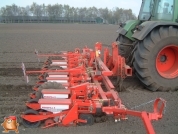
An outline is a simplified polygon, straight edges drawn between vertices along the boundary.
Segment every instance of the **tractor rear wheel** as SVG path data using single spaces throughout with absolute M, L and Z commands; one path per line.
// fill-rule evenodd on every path
M 134 53 L 134 61 L 133 65 L 135 70 L 136 75 L 139 79 L 146 87 L 147 88 L 152 91 L 169 91 L 178 90 L 178 29 L 173 27 L 174 26 L 170 26 L 168 27 L 160 27 L 156 28 L 143 40 L 139 42 L 136 46 L 137 48 Z
M 119 35 L 116 40 L 117 41 L 121 42 L 120 43 L 118 47 L 119 51 L 119 55 L 120 55 L 126 59 L 126 63 L 130 62 L 129 61 L 129 58 L 130 54 L 133 49 L 132 46 L 125 45 L 128 44 L 132 44 L 132 41 L 126 37 L 120 34 Z

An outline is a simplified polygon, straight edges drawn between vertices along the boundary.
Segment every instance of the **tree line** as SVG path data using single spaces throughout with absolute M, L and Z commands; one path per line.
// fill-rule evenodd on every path
M 47 18 L 48 20 L 53 21 L 57 20 L 59 18 L 64 18 L 67 20 L 73 20 L 73 23 L 75 19 L 82 20 L 87 19 L 91 20 L 91 19 L 96 21 L 96 18 L 100 18 L 104 21 L 101 23 L 116 24 L 117 24 L 121 22 L 125 22 L 126 20 L 135 19 L 136 19 L 136 17 L 133 13 L 131 9 L 125 9 L 117 7 L 112 9 L 104 8 L 88 7 L 90 8 L 82 7 L 83 8 L 76 7 L 72 7 L 68 5 L 56 4 L 53 5 L 49 4 L 50 5 L 41 4 L 41 5 L 34 2 L 30 5 L 25 6 L 27 7 L 21 7 L 15 4 L 9 5 L 4 6 L 6 7 L 1 7 L 0 10 L 0 14 L 1 18 L 5 20 L 12 21 L 12 23 L 15 17 L 17 20 L 21 18 L 25 19 L 23 20 L 28 19 L 34 17 L 39 21 L 43 19 L 43 18 Z

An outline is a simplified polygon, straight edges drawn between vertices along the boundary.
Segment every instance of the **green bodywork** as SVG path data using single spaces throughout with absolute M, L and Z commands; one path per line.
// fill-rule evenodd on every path
M 157 26 L 162 25 L 164 25 L 166 21 L 166 25 L 172 25 L 172 23 L 177 23 L 178 25 L 178 0 L 142 0 L 142 3 L 140 11 L 138 18 L 138 20 L 130 20 L 126 21 L 124 26 L 120 27 L 119 28 L 118 33 L 119 31 L 119 34 L 123 35 L 129 39 L 133 41 L 134 41 L 138 38 L 133 38 L 134 31 L 136 30 L 136 26 L 140 25 L 144 25 L 145 27 L 149 26 L 147 29 L 150 29 L 150 27 L 151 26 L 152 30 L 154 28 Z M 158 22 L 159 23 L 154 25 L 156 26 L 155 27 L 152 27 L 152 25 L 149 25 L 145 25 L 147 24 L 146 22 L 148 21 L 152 21 L 152 23 Z M 164 13 L 163 10 L 163 8 L 165 12 L 167 9 L 167 13 Z M 148 33 L 145 34 L 147 34 L 150 32 L 144 31 Z M 171 24 L 167 24 L 167 22 L 169 23 Z M 167 7 L 165 6 L 166 4 L 167 6 Z
M 120 28 L 124 29 L 125 31 L 126 29 L 126 33 L 125 36 L 131 40 L 133 41 L 136 39 L 132 38 L 133 33 L 133 29 L 140 23 L 140 20 L 128 20 L 127 22 L 126 20 L 125 26 L 122 28 L 121 26 Z

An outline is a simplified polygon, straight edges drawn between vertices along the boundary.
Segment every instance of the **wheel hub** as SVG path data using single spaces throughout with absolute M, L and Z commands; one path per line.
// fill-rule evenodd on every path
M 162 55 L 161 57 L 160 55 L 160 61 L 162 62 L 166 62 L 167 58 L 167 56 L 166 55 Z
M 156 59 L 156 68 L 158 72 L 161 76 L 165 78 L 169 78 L 169 79 L 178 77 L 178 46 L 172 45 L 168 45 L 170 46 L 165 47 L 161 50 L 159 52 Z

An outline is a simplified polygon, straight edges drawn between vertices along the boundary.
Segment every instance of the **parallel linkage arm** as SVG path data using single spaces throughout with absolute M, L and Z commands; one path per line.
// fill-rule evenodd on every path
M 129 110 L 125 108 L 126 109 L 122 109 L 114 106 L 115 107 L 104 107 L 102 108 L 103 112 L 110 113 L 111 113 L 116 116 L 120 118 L 118 119 L 121 119 L 127 115 L 129 115 L 136 116 L 141 118 L 143 122 L 148 134 L 155 134 L 154 128 L 153 127 L 151 123 L 151 120 L 158 120 L 162 118 L 163 114 L 163 110 L 166 104 L 166 101 L 165 100 L 161 98 L 157 98 L 154 103 L 154 107 L 153 105 L 154 110 L 153 113 L 150 113 L 143 111 L 142 112 L 138 111 Z

